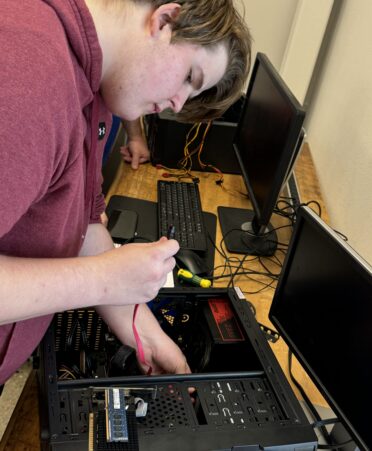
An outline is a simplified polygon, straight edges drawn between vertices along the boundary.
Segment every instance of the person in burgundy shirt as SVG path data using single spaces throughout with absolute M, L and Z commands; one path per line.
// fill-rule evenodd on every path
M 103 149 L 113 114 L 125 121 L 130 139 L 135 141 L 141 116 L 170 108 L 184 120 L 200 121 L 218 116 L 241 95 L 250 62 L 250 39 L 248 31 L 229 0 L 180 0 L 175 3 L 162 0 L 0 0 L 0 237 L 0 385 L 30 356 L 42 337 L 54 313 L 63 310 L 94 306 L 120 340 L 136 348 L 132 327 L 133 305 L 140 304 L 136 321 L 146 360 L 156 372 L 186 373 L 190 371 L 183 353 L 163 332 L 145 303 L 155 297 L 175 263 L 173 256 L 179 248 L 177 241 L 164 238 L 155 243 L 131 244 L 116 249 L 100 218 L 105 206 L 101 190 L 101 165 Z

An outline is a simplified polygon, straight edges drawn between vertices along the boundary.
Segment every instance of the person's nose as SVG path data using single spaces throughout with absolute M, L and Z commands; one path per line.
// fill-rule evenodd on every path
M 175 113 L 179 113 L 182 109 L 189 96 L 189 91 L 186 87 L 182 89 L 171 98 L 170 97 L 171 108 Z

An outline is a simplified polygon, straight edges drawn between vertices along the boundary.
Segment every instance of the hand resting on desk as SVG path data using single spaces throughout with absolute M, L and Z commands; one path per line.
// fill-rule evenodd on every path
M 150 160 L 150 152 L 145 141 L 142 137 L 136 137 L 138 138 L 133 138 L 128 141 L 127 145 L 120 148 L 120 152 L 122 156 L 124 161 L 131 164 L 132 169 L 138 169 L 139 165 L 146 162 Z
M 131 164 L 132 169 L 138 169 L 139 165 L 149 160 L 150 158 L 150 152 L 148 148 L 146 138 L 145 140 L 142 124 L 140 119 L 130 121 L 123 121 L 122 124 L 127 134 L 127 141 L 126 145 L 121 147 L 120 150 L 124 161 Z

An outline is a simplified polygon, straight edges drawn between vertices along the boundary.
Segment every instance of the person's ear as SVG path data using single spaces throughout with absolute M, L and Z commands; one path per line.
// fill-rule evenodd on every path
M 150 24 L 150 32 L 153 37 L 157 37 L 165 31 L 171 34 L 172 27 L 172 23 L 178 15 L 181 7 L 181 5 L 176 3 L 167 3 L 162 5 L 155 9 L 151 15 Z

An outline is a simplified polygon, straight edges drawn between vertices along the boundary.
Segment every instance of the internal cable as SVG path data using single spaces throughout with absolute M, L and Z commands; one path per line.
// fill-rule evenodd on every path
M 137 347 L 138 357 L 139 361 L 144 365 L 148 367 L 147 375 L 151 375 L 152 371 L 152 367 L 147 362 L 145 358 L 144 351 L 141 339 L 136 327 L 135 322 L 136 317 L 139 305 L 140 304 L 136 304 L 134 307 L 132 323 L 132 327 Z

